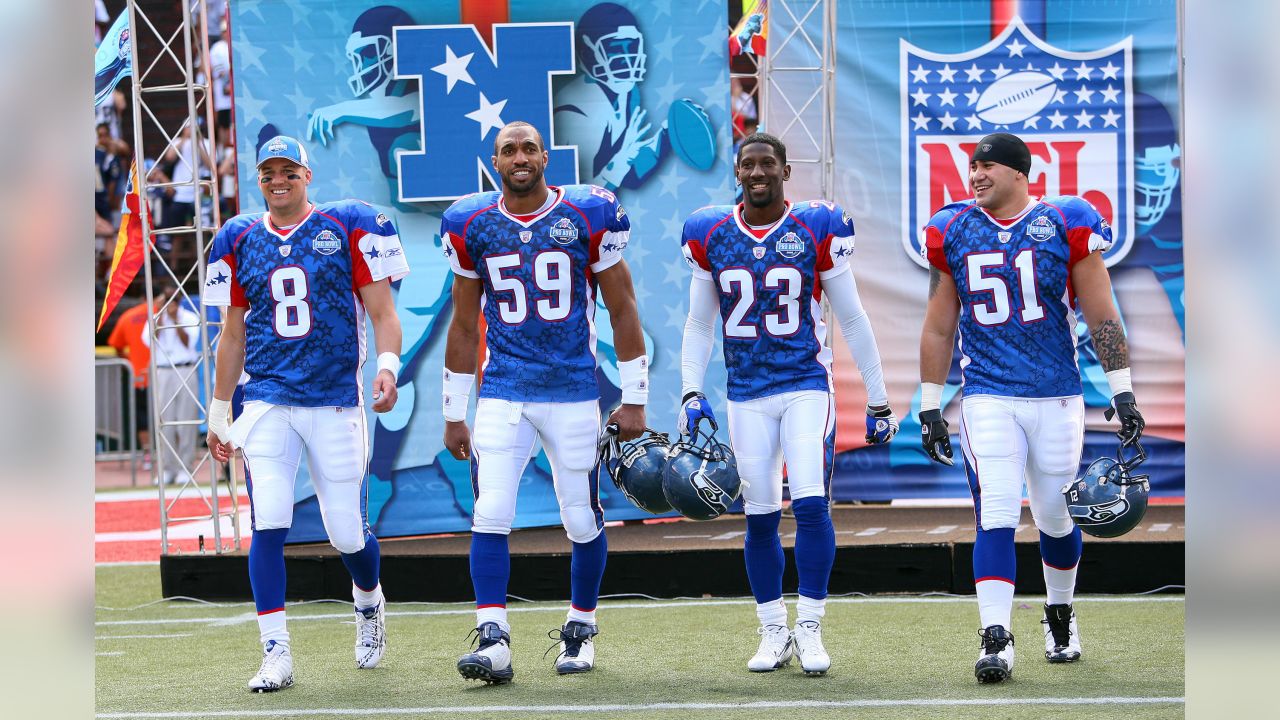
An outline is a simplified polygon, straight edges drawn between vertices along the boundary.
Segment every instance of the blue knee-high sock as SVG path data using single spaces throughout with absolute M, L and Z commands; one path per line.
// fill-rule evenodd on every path
M 785 557 L 778 533 L 778 528 L 781 516 L 781 510 L 765 514 L 747 515 L 747 531 L 744 543 L 744 554 L 747 573 L 753 594 L 758 605 L 778 600 L 782 595 L 782 579 L 785 563 Z
M 477 607 L 505 607 L 510 571 L 510 560 L 508 536 L 504 534 L 473 532 L 470 553 L 470 567 Z
M 253 531 L 249 554 L 249 575 L 257 612 L 262 613 L 278 610 L 285 606 L 286 575 L 283 548 L 288 532 L 288 528 Z
M 1055 538 L 1040 532 L 1040 549 L 1043 562 L 1054 569 L 1067 570 L 1075 568 L 1078 564 L 1082 556 L 1082 534 L 1079 526 L 1074 526 L 1071 533 L 1061 537 Z
M 827 597 L 828 585 L 835 554 L 835 536 L 827 498 L 818 496 L 797 499 L 791 504 L 797 525 L 795 555 L 798 577 L 798 591 L 801 596 L 821 600 Z
M 366 530 L 364 548 L 356 553 L 342 553 L 341 557 L 351 576 L 355 585 L 366 592 L 375 590 L 379 582 L 380 572 L 380 548 L 376 537 L 370 532 Z
M 572 543 L 571 560 L 571 604 L 574 609 L 589 612 L 595 610 L 598 601 L 599 591 L 606 563 L 607 553 L 607 541 L 603 529 L 594 540 L 584 543 Z
M 973 554 L 974 577 L 976 582 L 991 579 L 1004 580 L 1011 584 L 1015 583 L 1016 561 L 1014 538 L 1015 528 L 999 528 L 988 530 L 978 529 Z

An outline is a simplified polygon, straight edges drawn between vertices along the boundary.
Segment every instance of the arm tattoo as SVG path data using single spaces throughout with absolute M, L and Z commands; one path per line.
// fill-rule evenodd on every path
M 1104 320 L 1090 331 L 1102 365 L 1104 370 L 1108 372 L 1129 367 L 1129 356 L 1126 337 L 1118 320 Z
M 941 281 L 941 272 L 935 267 L 930 267 L 929 287 L 928 298 L 932 299 L 936 293 Z

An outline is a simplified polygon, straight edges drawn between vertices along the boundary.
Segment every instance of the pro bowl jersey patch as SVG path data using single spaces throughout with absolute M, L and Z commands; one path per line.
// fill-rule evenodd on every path
M 1132 37 L 1092 52 L 1070 52 L 1056 48 L 1035 35 L 1016 17 L 997 38 L 971 51 L 953 54 L 933 52 L 900 40 L 900 86 L 903 139 L 901 154 L 904 183 L 902 218 L 904 228 L 921 228 L 937 208 L 970 197 L 967 181 L 969 159 L 980 138 L 996 131 L 1016 134 L 1028 144 L 1034 163 L 1029 191 L 1032 196 L 1075 195 L 1092 204 L 1113 229 L 1113 245 L 1103 256 L 1108 267 L 1120 261 L 1132 247 L 1134 236 Z M 927 266 L 916 234 L 903 232 L 904 249 L 918 265 Z

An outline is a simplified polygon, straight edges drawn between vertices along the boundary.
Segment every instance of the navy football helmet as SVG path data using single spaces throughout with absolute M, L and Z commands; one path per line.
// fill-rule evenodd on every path
M 666 458 L 671 445 L 669 435 L 647 428 L 639 438 L 621 443 L 617 440 L 617 427 L 610 424 L 601 443 L 600 463 L 615 485 L 631 503 L 648 512 L 658 514 L 669 512 L 672 508 L 664 496 L 662 479 Z
M 587 73 L 597 81 L 609 85 L 640 82 L 644 79 L 646 60 L 643 36 L 639 30 L 636 18 L 628 9 L 614 3 L 605 2 L 595 5 L 585 12 L 578 22 L 577 55 Z
M 357 18 L 346 44 L 345 50 L 352 69 L 348 82 L 353 95 L 358 98 L 363 96 L 387 82 L 393 75 L 393 27 L 415 25 L 413 19 L 404 11 L 396 7 L 383 5 L 368 9 Z
M 724 514 L 740 495 L 742 486 L 733 452 L 728 446 L 716 440 L 714 433 L 707 433 L 700 422 L 692 434 L 684 437 L 670 449 L 664 470 L 662 486 L 665 497 L 671 507 L 685 517 L 696 520 L 709 520 Z
M 1124 445 L 1119 448 L 1116 458 L 1104 457 L 1092 462 L 1081 477 L 1065 486 L 1062 491 L 1066 501 L 1069 514 L 1083 532 L 1096 537 L 1113 538 L 1127 533 L 1139 524 L 1146 512 L 1150 489 L 1148 475 L 1137 475 L 1133 472 L 1147 457 L 1140 443 L 1135 442 L 1136 454 L 1127 460 L 1123 458 Z

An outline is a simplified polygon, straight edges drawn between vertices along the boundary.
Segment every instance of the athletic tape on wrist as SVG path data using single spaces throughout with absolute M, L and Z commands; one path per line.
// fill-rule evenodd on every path
M 380 353 L 377 359 L 377 363 L 378 371 L 389 370 L 395 379 L 398 375 L 401 368 L 401 364 L 398 354 L 391 352 Z
M 921 410 L 923 411 L 940 409 L 941 398 L 943 391 L 943 385 L 934 383 L 923 382 L 921 385 Z
M 443 415 L 447 422 L 465 421 L 470 393 L 475 380 L 475 374 L 454 373 L 445 368 L 443 372 Z
M 1111 394 L 1113 398 L 1117 395 L 1123 392 L 1133 392 L 1130 368 L 1126 368 L 1110 371 L 1105 374 L 1111 390 Z
M 648 379 L 648 357 L 643 355 L 637 358 L 627 361 L 620 361 L 618 365 L 620 378 L 623 404 L 640 405 L 647 404 L 649 386 Z
M 230 406 L 230 401 L 213 398 L 209 404 L 207 421 L 209 429 L 223 443 L 228 442 Z

